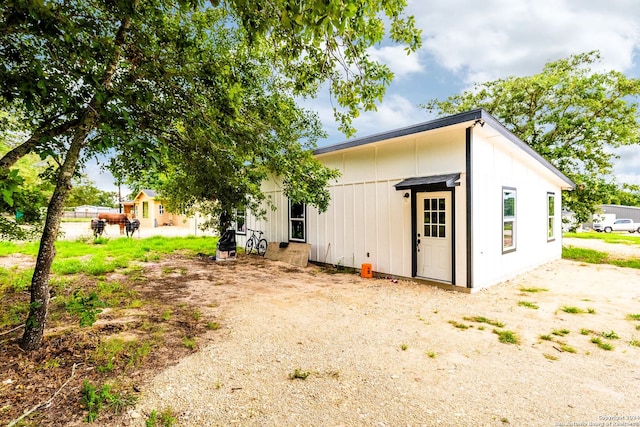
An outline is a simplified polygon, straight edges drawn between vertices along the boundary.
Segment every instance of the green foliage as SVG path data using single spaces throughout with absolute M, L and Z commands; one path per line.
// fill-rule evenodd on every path
M 570 247 L 563 247 L 563 258 L 568 259 L 572 259 L 578 261 L 596 264 L 609 264 L 621 267 L 640 269 L 640 259 L 635 258 L 619 259 L 612 258 L 608 253 L 586 248 Z
M 426 110 L 443 115 L 447 115 L 482 107 L 499 120 L 516 135 L 553 164 L 577 184 L 576 190 L 563 193 L 563 206 L 575 213 L 578 222 L 587 222 L 596 211 L 596 207 L 618 191 L 616 184 L 611 177 L 615 148 L 639 143 L 640 139 L 637 99 L 640 94 L 640 79 L 628 78 L 617 71 L 599 72 L 594 71 L 600 60 L 599 53 L 595 51 L 576 55 L 546 64 L 541 73 L 525 77 L 508 77 L 490 82 L 476 84 L 472 89 L 442 101 L 432 100 L 425 105 Z
M 102 312 L 101 308 L 108 306 L 104 302 L 99 300 L 98 296 L 95 292 L 91 292 L 87 297 L 80 291 L 74 291 L 72 298 L 65 305 L 66 310 L 72 315 L 79 317 L 79 323 L 81 327 L 85 327 L 93 325 L 97 319 L 97 315 Z
M 570 330 L 566 329 L 562 329 L 558 330 L 559 329 L 554 329 L 552 332 L 553 335 L 560 336 L 564 336 L 570 333 Z
M 176 425 L 177 419 L 171 409 L 164 409 L 160 414 L 155 410 L 153 410 L 145 422 L 145 427 L 171 427 Z
M 571 314 L 580 314 L 585 313 L 585 310 L 582 309 L 574 306 L 563 306 L 561 309 L 563 312 Z
M 291 172 L 292 182 L 284 184 L 286 193 L 322 208 L 329 198 L 324 187 L 334 173 L 315 163 L 308 152 L 321 132 L 316 117 L 295 106 L 295 99 L 316 95 L 323 82 L 329 82 L 337 107 L 335 114 L 346 134 L 352 133 L 351 120 L 362 110 L 374 110 L 393 76 L 388 67 L 371 60 L 367 49 L 384 41 L 405 44 L 408 53 L 420 47 L 421 39 L 413 18 L 402 15 L 406 2 L 357 1 L 308 3 L 289 0 L 277 0 L 269 3 L 234 0 L 210 2 L 183 0 L 92 2 L 85 0 L 71 0 L 63 2 L 2 2 L 0 8 L 0 106 L 14 118 L 28 118 L 18 130 L 24 131 L 18 143 L 0 157 L 0 183 L 19 159 L 30 153 L 54 160 L 47 174 L 56 184 L 48 209 L 49 226 L 44 230 L 41 261 L 48 269 L 54 257 L 54 235 L 73 177 L 89 158 L 103 154 L 115 159 L 111 166 L 118 181 L 146 169 L 167 174 L 166 188 L 181 188 L 175 203 L 191 209 L 199 201 L 219 200 L 210 209 L 217 210 L 220 229 L 227 223 L 231 207 L 258 205 L 260 181 L 270 172 Z M 40 345 L 45 330 L 28 327 L 21 345 L 31 351 Z M 190 200 L 185 197 L 198 183 L 179 173 L 182 165 L 186 173 L 208 178 Z M 0 234 L 18 229 L 3 219 L 0 223 Z M 43 292 L 47 280 L 36 278 L 33 285 Z M 13 188 L 1 198 L 15 205 Z M 215 166 L 204 173 L 195 166 Z M 176 159 L 164 165 L 171 152 Z M 46 306 L 37 313 L 46 316 Z M 302 181 L 305 190 L 296 189 Z
M 640 313 L 636 313 L 638 314 L 628 314 L 626 315 L 626 319 L 631 320 L 635 320 L 640 321 Z
M 116 414 L 120 413 L 125 407 L 135 405 L 137 399 L 131 395 L 126 396 L 113 390 L 111 385 L 105 383 L 100 387 L 94 385 L 87 380 L 84 380 L 81 388 L 82 402 L 88 411 L 86 422 L 93 422 L 97 420 L 99 415 L 103 408 L 108 408 Z
M 595 344 L 600 348 L 607 351 L 610 351 L 614 349 L 614 346 L 609 343 L 605 342 L 604 342 L 598 337 L 591 337 L 591 342 Z
M 114 192 L 109 192 L 101 190 L 95 187 L 95 183 L 84 176 L 74 179 L 72 188 L 65 202 L 65 206 L 72 207 L 84 205 L 105 206 L 114 207 L 117 203 L 117 194 Z

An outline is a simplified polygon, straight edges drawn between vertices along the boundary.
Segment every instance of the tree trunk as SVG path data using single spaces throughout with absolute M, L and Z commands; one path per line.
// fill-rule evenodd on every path
M 28 351 L 38 349 L 42 343 L 47 317 L 50 297 L 49 284 L 49 277 L 50 269 L 56 253 L 55 244 L 59 229 L 60 221 L 65 201 L 71 187 L 71 181 L 88 134 L 92 130 L 95 120 L 95 113 L 90 109 L 86 114 L 82 124 L 76 128 L 72 141 L 63 164 L 60 168 L 56 186 L 48 207 L 47 216 L 31 285 L 30 311 L 25 326 L 25 331 L 20 344 L 21 348 Z

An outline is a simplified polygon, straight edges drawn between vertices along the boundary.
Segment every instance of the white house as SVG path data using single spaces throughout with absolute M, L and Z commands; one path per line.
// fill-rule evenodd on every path
M 266 221 L 246 216 L 248 227 L 262 229 L 270 242 L 294 241 L 311 244 L 310 261 L 357 268 L 369 263 L 376 274 L 423 279 L 468 292 L 492 285 L 547 262 L 561 257 L 561 190 L 574 188 L 573 182 L 503 126 L 483 109 L 463 113 L 318 149 L 314 153 L 322 163 L 341 172 L 341 177 L 330 186 L 331 202 L 328 212 L 320 213 L 314 208 L 289 203 L 277 180 L 265 182 L 262 188 L 278 209 L 268 211 Z M 238 243 L 243 245 L 245 237 L 239 236 Z

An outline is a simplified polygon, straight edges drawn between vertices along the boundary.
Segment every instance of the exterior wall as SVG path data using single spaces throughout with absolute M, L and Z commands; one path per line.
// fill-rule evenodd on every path
M 489 138 L 480 131 L 475 131 L 472 147 L 473 169 L 473 258 L 473 280 L 474 288 L 482 288 L 507 279 L 546 262 L 560 258 L 562 250 L 561 241 L 561 189 L 559 181 L 541 164 L 502 138 Z M 516 188 L 516 250 L 503 254 L 502 237 L 502 187 Z M 547 241 L 547 193 L 555 193 L 555 211 L 554 220 L 555 240 Z
M 326 213 L 320 213 L 314 208 L 308 206 L 306 219 L 307 243 L 311 244 L 311 260 L 331 264 L 359 268 L 364 263 L 372 263 L 373 270 L 380 273 L 412 277 L 412 216 L 410 200 L 403 197 L 405 191 L 396 191 L 394 185 L 407 178 L 412 177 L 465 172 L 465 131 L 463 126 L 383 141 L 321 155 L 317 157 L 325 166 L 338 169 L 342 174 L 336 183 L 330 186 L 331 203 Z M 263 229 L 269 242 L 288 241 L 288 202 L 277 182 L 273 180 L 264 184 L 263 190 L 276 206 L 276 211 L 268 211 L 266 222 L 257 222 L 252 218 L 247 218 L 248 227 Z M 456 223 L 456 278 L 466 278 L 465 256 L 466 252 L 464 178 L 462 174 L 460 187 L 455 189 L 456 209 L 454 215 Z

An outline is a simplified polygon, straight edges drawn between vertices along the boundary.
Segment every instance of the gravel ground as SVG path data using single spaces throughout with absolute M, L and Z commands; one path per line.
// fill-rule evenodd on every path
M 603 265 L 587 265 L 565 260 L 553 262 L 507 282 L 471 295 L 445 291 L 408 281 L 364 279 L 354 275 L 328 274 L 313 266 L 301 269 L 255 257 L 239 257 L 237 261 L 213 262 L 198 272 L 204 279 L 190 285 L 190 302 L 199 301 L 204 309 L 219 314 L 222 326 L 212 344 L 184 359 L 143 385 L 139 402 L 122 423 L 142 427 L 152 411 L 172 411 L 181 426 L 499 426 L 640 425 L 640 321 L 629 320 L 627 314 L 640 314 L 640 271 Z M 519 340 L 518 344 L 500 343 L 497 332 L 512 331 Z M 590 341 L 596 338 L 615 347 L 610 351 L 602 350 Z M 470 318 L 479 316 L 504 324 L 496 326 Z M 583 314 L 569 314 L 562 307 L 582 308 Z M 522 288 L 545 288 L 543 292 L 523 292 Z M 640 256 L 637 248 L 628 256 Z M 307 379 L 294 378 L 296 371 Z M 616 245 L 608 249 L 627 251 Z M 603 338 L 613 332 L 618 338 Z M 544 334 L 553 340 L 540 339 Z

